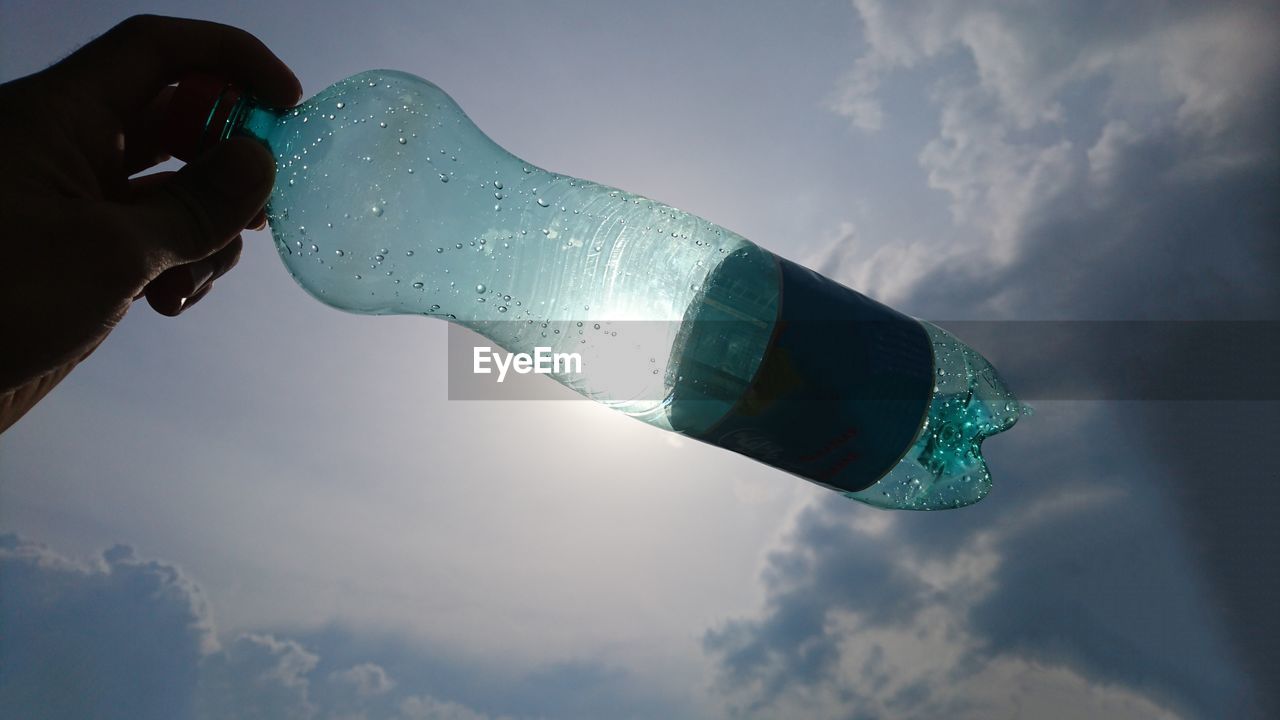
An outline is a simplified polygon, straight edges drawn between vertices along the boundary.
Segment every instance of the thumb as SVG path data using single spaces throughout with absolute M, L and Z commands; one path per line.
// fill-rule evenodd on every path
M 257 142 L 246 138 L 234 138 L 215 145 L 209 151 L 181 169 L 167 182 L 159 184 L 132 207 L 136 239 L 142 246 L 141 251 L 152 258 L 153 272 L 157 273 L 170 266 L 202 259 L 221 249 L 249 224 L 265 204 L 271 192 L 275 174 L 274 160 L 268 150 Z

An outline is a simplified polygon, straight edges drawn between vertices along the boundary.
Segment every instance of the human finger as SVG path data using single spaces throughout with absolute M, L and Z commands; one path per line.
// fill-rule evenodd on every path
M 165 182 L 157 182 L 132 203 L 124 207 L 137 251 L 149 260 L 150 266 L 164 268 L 206 258 L 225 246 L 250 224 L 263 207 L 271 191 L 274 178 L 274 161 L 269 152 L 255 141 L 238 138 L 220 143 L 173 175 Z
M 151 15 L 138 15 L 127 19 L 65 59 L 51 70 L 62 73 L 87 95 L 98 98 L 123 117 L 143 109 L 160 89 L 194 70 L 226 76 L 269 104 L 287 107 L 296 103 L 301 97 L 301 86 L 293 72 L 255 36 L 241 29 L 213 22 Z
M 192 303 L 190 299 L 201 294 L 204 288 L 227 273 L 238 263 L 243 245 L 242 239 L 238 236 L 225 247 L 205 259 L 167 269 L 145 286 L 144 293 L 149 305 L 158 313 L 169 316 L 175 316 Z

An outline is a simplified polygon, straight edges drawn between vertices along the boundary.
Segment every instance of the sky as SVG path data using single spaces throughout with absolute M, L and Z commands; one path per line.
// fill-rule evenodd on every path
M 738 456 L 674 436 L 586 402 L 448 401 L 444 323 L 423 318 L 348 316 L 313 301 L 288 278 L 266 233 L 247 233 L 243 261 L 199 306 L 175 321 L 137 306 L 95 354 L 0 440 L 0 715 L 17 717 L 518 719 L 529 718 L 1267 717 L 1277 706 L 1277 482 L 1268 454 L 1280 425 L 1275 401 L 1031 398 L 1036 413 L 985 445 L 996 487 L 978 506 L 935 514 L 877 511 Z M 436 82 L 498 143 L 535 165 L 626 189 L 695 213 L 907 313 L 932 320 L 1275 321 L 1279 306 L 1280 10 L 1271 2 L 817 2 L 85 3 L 0 1 L 0 81 L 40 70 L 135 11 L 215 19 L 253 31 L 296 71 L 308 95 L 365 68 L 400 68 Z M 1157 334 L 1144 350 L 1144 372 L 1185 372 L 1190 348 Z M 1063 357 L 1005 342 L 996 347 L 1031 386 Z M 1214 348 L 1194 348 L 1192 371 L 1214 374 Z

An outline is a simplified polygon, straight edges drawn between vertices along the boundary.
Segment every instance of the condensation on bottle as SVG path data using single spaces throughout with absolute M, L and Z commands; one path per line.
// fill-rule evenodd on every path
M 264 142 L 278 163 L 267 215 L 278 252 L 295 281 L 321 302 L 352 313 L 430 315 L 470 328 L 511 352 L 532 352 L 539 346 L 581 355 L 583 372 L 556 374 L 555 378 L 579 393 L 652 425 L 734 451 L 880 508 L 941 509 L 970 505 L 988 494 L 992 480 L 981 450 L 983 439 L 1008 429 L 1027 412 L 987 360 L 941 327 L 908 317 L 697 216 L 625 191 L 541 169 L 514 156 L 483 134 L 448 95 L 426 80 L 399 71 L 373 70 L 340 81 L 293 109 L 262 106 L 230 84 L 201 75 L 183 81 L 174 96 L 169 125 L 175 156 L 191 156 L 217 140 L 244 135 Z

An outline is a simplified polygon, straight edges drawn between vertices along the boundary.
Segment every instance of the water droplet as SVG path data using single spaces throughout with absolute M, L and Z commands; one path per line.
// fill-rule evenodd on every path
M 494 180 L 493 182 L 494 188 L 500 190 L 504 188 L 503 183 L 499 180 Z
M 310 250 L 313 254 L 314 253 L 318 252 L 319 249 L 317 245 L 313 244 L 310 246 Z
M 382 206 L 376 205 L 371 208 L 372 214 L 377 217 L 382 216 L 384 211 Z
M 402 136 L 398 138 L 398 143 L 402 145 L 408 144 L 407 143 L 407 139 Z
M 407 257 L 411 257 L 415 254 L 413 250 L 407 250 L 406 249 L 405 254 Z
M 444 248 L 442 247 L 438 247 L 436 251 L 438 254 L 444 252 Z
M 511 296 L 509 295 L 504 295 L 503 297 L 504 301 L 509 301 L 511 300 Z
M 414 169 L 412 168 L 408 168 L 407 170 L 408 174 L 414 174 Z
M 455 249 L 462 249 L 462 245 L 460 242 L 455 244 Z
M 385 256 L 380 254 L 376 255 L 375 256 L 375 261 L 377 262 L 381 262 L 385 260 Z
M 542 198 L 538 198 L 537 200 L 537 204 L 544 208 L 549 206 L 548 202 Z
M 438 175 L 442 183 L 447 183 L 449 180 L 448 176 L 442 173 Z
M 477 293 L 479 293 L 483 294 L 486 290 L 486 286 L 483 284 L 478 284 L 477 283 L 476 288 Z
M 597 323 L 598 324 L 594 324 L 593 327 L 594 329 L 599 330 L 601 326 Z
M 501 313 L 503 313 L 507 312 L 508 308 L 504 305 L 505 306 L 499 306 L 497 310 Z
M 421 289 L 424 287 L 424 283 L 420 282 L 416 282 L 412 284 L 412 287 L 416 289 Z
M 341 109 L 345 108 L 345 103 L 340 101 L 336 103 L 336 108 Z
M 336 256 L 341 257 L 345 255 L 344 251 L 340 249 L 338 249 L 334 251 Z
M 387 128 L 387 123 L 384 121 L 382 121 L 378 123 L 380 128 L 384 128 L 383 129 Z
M 524 167 L 523 168 L 523 172 L 527 174 L 532 173 L 532 169 L 526 166 Z

